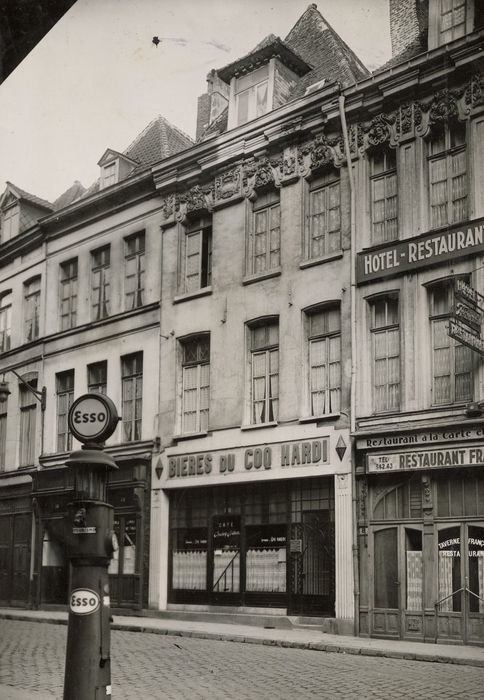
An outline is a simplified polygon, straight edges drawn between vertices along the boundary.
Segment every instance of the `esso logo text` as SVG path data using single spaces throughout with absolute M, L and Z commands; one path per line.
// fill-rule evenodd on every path
M 118 420 L 117 412 L 114 404 L 107 396 L 99 394 L 85 394 L 74 401 L 69 410 L 68 420 L 70 429 L 73 435 L 81 442 L 101 442 L 108 438 L 115 430 Z
M 97 611 L 100 606 L 100 596 L 95 591 L 88 589 L 76 589 L 71 592 L 70 601 L 70 609 L 73 613 L 81 615 L 88 615 Z

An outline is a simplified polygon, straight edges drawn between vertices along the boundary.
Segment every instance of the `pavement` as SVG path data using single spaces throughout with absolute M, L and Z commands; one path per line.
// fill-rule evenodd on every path
M 316 629 L 304 628 L 272 629 L 250 625 L 175 619 L 165 617 L 141 616 L 126 616 L 114 614 L 111 629 L 116 630 L 191 638 L 239 642 L 336 653 L 463 665 L 484 667 L 484 647 L 469 646 L 450 644 L 440 644 L 346 636 L 324 633 Z M 24 610 L 8 608 L 0 608 L 0 619 L 17 620 L 67 625 L 68 612 L 37 610 Z

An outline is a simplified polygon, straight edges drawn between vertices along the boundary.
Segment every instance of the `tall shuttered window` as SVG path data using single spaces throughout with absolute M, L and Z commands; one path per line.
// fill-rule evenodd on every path
M 279 321 L 270 319 L 261 324 L 249 326 L 250 340 L 250 370 L 251 380 L 250 389 L 251 423 L 256 424 L 278 421 L 279 387 Z
M 432 346 L 432 403 L 436 405 L 467 401 L 473 398 L 473 369 L 472 350 L 449 336 L 448 332 L 449 320 L 454 304 L 454 280 L 446 280 L 433 285 L 429 289 L 430 315 Z
M 468 196 L 466 138 L 466 130 L 465 125 L 455 123 L 435 129 L 429 144 L 429 175 L 430 213 L 431 227 L 436 228 L 461 222 L 468 218 Z
M 88 392 L 98 393 L 103 394 L 107 394 L 107 361 L 102 361 L 88 365 L 87 369 L 88 375 Z
M 310 415 L 317 416 L 338 412 L 340 408 L 341 388 L 341 345 L 340 312 L 339 307 L 332 307 L 308 313 L 309 374 Z
M 180 266 L 181 271 L 179 289 L 180 293 L 190 293 L 210 286 L 212 282 L 212 233 L 211 218 L 206 217 L 190 223 L 182 235 L 180 243 L 181 247 Z
M 202 432 L 208 430 L 210 379 L 210 336 L 207 334 L 185 340 L 182 343 L 182 433 Z
M 5 352 L 11 348 L 11 322 L 12 300 L 12 292 L 6 292 L 0 298 L 0 353 Z
M 139 352 L 123 357 L 121 361 L 122 367 L 122 417 L 123 441 L 127 442 L 141 440 L 142 430 L 142 395 L 143 373 L 143 353 Z
M 400 406 L 400 343 L 399 302 L 397 296 L 387 296 L 372 300 L 370 304 L 371 318 L 371 335 L 373 375 L 373 407 L 375 413 L 394 411 L 399 410 Z
M 372 243 L 376 244 L 398 239 L 398 210 L 397 187 L 396 150 L 391 149 L 374 152 L 371 157 L 371 212 L 372 234 Z
M 57 411 L 57 452 L 69 452 L 72 448 L 72 436 L 68 427 L 68 413 L 74 399 L 74 369 L 56 374 Z
M 272 191 L 259 195 L 253 206 L 253 218 L 251 224 L 251 234 L 249 244 L 249 263 L 248 268 L 249 274 L 263 274 L 279 268 L 281 259 L 280 257 L 281 235 L 280 227 L 281 223 L 281 217 L 279 197 L 279 192 Z
M 466 0 L 439 0 L 440 8 L 440 25 L 439 29 L 440 36 L 439 45 L 447 43 L 465 35 L 466 31 Z

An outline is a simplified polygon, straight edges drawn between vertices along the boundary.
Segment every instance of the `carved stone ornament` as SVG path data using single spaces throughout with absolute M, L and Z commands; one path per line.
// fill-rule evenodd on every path
M 242 180 L 244 196 L 253 201 L 257 198 L 257 191 L 258 189 L 271 184 L 276 187 L 280 187 L 282 161 L 280 157 L 271 159 L 271 160 L 265 156 L 259 159 L 252 158 L 243 164 L 243 178 Z
M 430 477 L 426 473 L 422 477 L 423 499 L 423 509 L 428 511 L 433 509 L 432 494 Z
M 241 191 L 241 172 L 240 165 L 236 167 L 228 170 L 217 176 L 214 181 L 214 199 L 216 203 L 222 200 L 227 200 L 235 196 L 240 195 Z
M 344 161 L 342 149 L 341 138 L 339 137 L 328 138 L 325 134 L 320 134 L 315 139 L 300 146 L 298 152 L 299 174 L 307 178 L 316 172 L 319 168 L 327 166 L 334 167 L 340 167 Z
M 201 210 L 205 210 L 212 211 L 213 199 L 210 187 L 203 188 L 199 185 L 196 185 L 184 193 L 179 195 L 179 203 L 186 203 L 186 212 L 188 213 Z
M 391 114 L 389 115 L 383 113 L 373 118 L 369 125 L 360 130 L 363 132 L 362 141 L 362 146 L 360 150 L 364 150 L 386 144 L 395 143 L 395 138 L 394 133 L 396 120 L 395 116 Z
M 173 193 L 165 196 L 162 200 L 161 209 L 162 207 L 162 212 L 164 220 L 169 220 L 174 216 L 175 210 L 175 194 Z

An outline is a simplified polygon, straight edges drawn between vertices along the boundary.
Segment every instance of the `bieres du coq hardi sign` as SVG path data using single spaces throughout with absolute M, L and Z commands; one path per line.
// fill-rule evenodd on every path
M 358 253 L 357 260 L 357 283 L 362 284 L 372 280 L 403 273 L 418 268 L 433 265 L 447 260 L 484 252 L 484 217 L 459 226 L 449 227 L 444 230 L 433 231 L 420 236 L 392 243 L 379 248 Z

